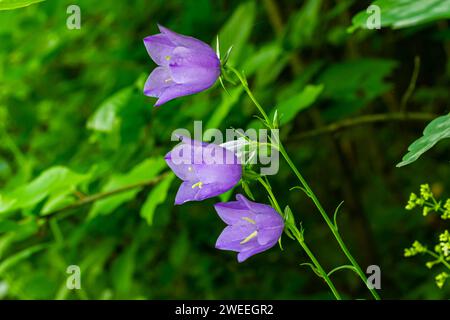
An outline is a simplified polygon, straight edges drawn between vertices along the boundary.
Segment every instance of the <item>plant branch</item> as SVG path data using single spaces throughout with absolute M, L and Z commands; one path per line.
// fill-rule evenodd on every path
M 55 210 L 45 215 L 43 218 L 48 219 L 53 217 L 58 214 L 78 208 L 89 204 L 94 202 L 114 195 L 132 190 L 137 188 L 154 185 L 161 181 L 161 180 L 167 176 L 169 172 L 165 172 L 155 178 L 148 180 L 128 185 L 115 189 L 108 191 L 100 192 L 83 198 L 73 203 L 61 208 Z
M 401 112 L 397 113 L 376 114 L 366 115 L 340 121 L 315 129 L 294 135 L 289 140 L 290 143 L 296 141 L 314 137 L 326 134 L 334 133 L 347 128 L 363 125 L 376 123 L 399 122 L 426 122 L 434 119 L 439 116 L 437 115 L 429 113 L 407 112 Z

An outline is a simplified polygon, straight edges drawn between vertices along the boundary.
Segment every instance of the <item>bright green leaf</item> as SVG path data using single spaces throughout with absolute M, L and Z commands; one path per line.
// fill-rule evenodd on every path
M 152 179 L 166 166 L 164 159 L 158 157 L 145 160 L 136 166 L 129 172 L 125 174 L 119 174 L 113 175 L 103 187 L 101 192 L 107 192 L 118 188 Z M 118 194 L 95 202 L 88 216 L 92 218 L 99 214 L 109 214 L 122 204 L 134 198 L 134 197 L 143 187 L 135 188 L 129 191 Z
M 415 26 L 438 20 L 450 18 L 450 0 L 379 0 L 372 3 L 380 8 L 381 27 L 391 27 L 395 29 Z M 352 22 L 353 25 L 348 29 L 351 33 L 358 28 L 367 29 L 367 20 L 373 13 L 364 10 L 353 17 Z
M 110 132 L 114 130 L 120 123 L 120 118 L 118 114 L 128 103 L 132 96 L 133 91 L 133 87 L 128 87 L 121 90 L 105 101 L 104 101 L 87 122 L 87 127 L 92 130 L 103 132 Z
M 25 7 L 30 5 L 33 4 L 45 1 L 46 0 L 0 0 L 0 10 L 10 10 Z
M 255 3 L 252 1 L 241 4 L 235 11 L 231 17 L 226 23 L 219 33 L 221 57 L 225 55 L 229 47 L 233 46 L 233 50 L 228 61 L 235 66 L 241 54 L 243 49 L 246 44 L 251 33 L 256 13 L 256 8 Z
M 442 139 L 450 138 L 450 114 L 442 116 L 435 119 L 427 125 L 423 132 L 423 136 L 411 144 L 408 148 L 408 153 L 403 157 L 401 162 L 397 164 L 397 167 L 401 167 L 409 164 L 417 160 L 420 156 L 431 148 Z
M 280 125 L 283 125 L 294 119 L 297 113 L 310 107 L 317 99 L 320 94 L 323 90 L 324 86 L 322 85 L 307 85 L 301 92 L 289 99 L 280 103 L 276 110 L 278 110 L 279 117 L 280 121 Z M 275 111 L 272 111 L 272 118 L 273 116 Z
M 18 188 L 11 192 L 5 194 L 0 197 L 0 213 L 3 213 L 19 209 L 26 209 L 31 208 L 46 198 L 55 194 L 64 195 L 71 193 L 76 190 L 76 187 L 90 178 L 90 174 L 80 174 L 72 171 L 65 167 L 57 166 L 46 170 L 31 182 Z
M 140 214 L 147 222 L 150 225 L 152 225 L 155 212 L 158 205 L 164 202 L 167 196 L 168 191 L 173 180 L 175 176 L 173 173 L 170 173 L 160 182 L 155 186 L 153 188 L 150 192 L 146 200 L 141 209 Z

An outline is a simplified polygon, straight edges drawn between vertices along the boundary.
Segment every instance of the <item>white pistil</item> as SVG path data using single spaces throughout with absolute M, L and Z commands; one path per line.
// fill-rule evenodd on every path
M 259 232 L 255 230 L 255 231 L 248 236 L 242 241 L 240 243 L 241 245 L 246 243 L 250 241 L 252 239 L 256 237 L 258 233 Z
M 242 219 L 252 224 L 256 224 L 256 223 L 253 219 L 246 217 L 242 217 Z
M 202 188 L 203 184 L 204 183 L 200 181 L 192 185 L 192 189 L 196 188 L 197 186 L 200 190 Z

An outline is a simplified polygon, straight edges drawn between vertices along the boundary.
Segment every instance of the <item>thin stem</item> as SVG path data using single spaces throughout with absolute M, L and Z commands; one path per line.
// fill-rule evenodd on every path
M 291 159 L 280 141 L 278 141 L 278 147 L 277 147 L 290 167 L 297 177 L 308 195 L 312 200 L 328 226 L 342 250 L 355 269 L 357 273 L 366 286 L 370 291 L 372 295 L 376 300 L 381 299 L 375 289 L 371 288 L 367 285 L 367 278 L 359 265 L 349 251 L 342 239 L 337 229 L 331 221 L 318 199 Z M 248 86 L 247 80 L 234 68 L 230 66 L 226 67 L 233 72 L 238 78 L 247 94 L 258 109 L 262 115 L 268 127 L 272 129 L 272 125 L 266 113 L 254 96 Z
M 348 249 L 341 237 L 337 229 L 331 221 L 318 199 L 312 190 L 309 185 L 300 173 L 290 158 L 280 141 L 279 146 L 280 152 L 283 156 L 290 167 L 299 180 L 309 196 L 315 205 L 325 221 L 345 255 L 354 267 L 357 273 L 370 291 L 372 295 L 375 299 L 379 300 L 380 298 L 376 290 L 367 286 L 367 279 L 364 273 L 361 268 L 357 262 L 351 254 Z
M 43 218 L 48 219 L 53 217 L 58 214 L 75 209 L 80 207 L 94 202 L 117 194 L 129 191 L 133 189 L 156 184 L 169 174 L 166 172 L 159 176 L 150 180 L 143 181 L 125 186 L 115 189 L 108 191 L 101 192 L 85 197 L 78 201 L 61 208 L 53 211 L 45 215 Z
M 431 250 L 426 250 L 426 253 L 430 255 L 436 259 L 436 260 L 440 262 L 446 267 L 450 270 L 450 265 L 444 258 L 444 257 L 434 253 L 435 252 L 429 251 Z
M 247 80 L 242 76 L 240 72 L 235 69 L 234 67 L 228 66 L 226 67 L 230 70 L 237 76 L 241 83 L 244 89 L 254 104 L 258 109 L 261 114 L 268 125 L 272 124 L 271 123 L 268 116 L 262 107 L 256 99 L 248 86 Z
M 428 122 L 438 117 L 438 115 L 430 113 L 410 112 L 397 112 L 395 113 L 386 113 L 365 115 L 343 120 L 315 129 L 297 134 L 290 137 L 288 142 L 290 143 L 301 140 L 315 137 L 326 134 L 331 134 L 345 129 L 368 124 L 396 122 Z
M 334 296 L 338 300 L 342 299 L 339 293 L 335 287 L 333 283 L 312 252 L 306 244 L 303 236 L 300 232 L 295 225 L 290 228 L 299 243 L 314 265 L 320 275 L 328 285 Z M 271 185 L 259 176 L 258 180 L 263 186 L 267 191 L 272 201 L 275 206 L 277 211 L 281 214 L 283 212 L 280 207 L 277 200 L 272 191 Z

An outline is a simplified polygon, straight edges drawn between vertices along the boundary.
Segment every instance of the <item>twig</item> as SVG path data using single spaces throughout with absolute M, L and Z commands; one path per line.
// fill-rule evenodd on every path
M 396 113 L 378 114 L 366 115 L 350 119 L 340 121 L 324 126 L 320 128 L 305 132 L 294 135 L 290 138 L 288 142 L 292 143 L 292 142 L 325 134 L 332 133 L 351 127 L 367 124 L 401 121 L 412 121 L 423 122 L 430 121 L 436 118 L 438 115 L 426 113 L 415 113 L 412 112 L 408 113 Z
M 405 93 L 402 98 L 400 107 L 400 111 L 404 112 L 406 109 L 407 104 L 409 100 L 415 89 L 420 69 L 420 63 L 421 61 L 419 56 L 416 56 L 414 62 L 414 68 L 412 76 L 408 87 Z
M 168 175 L 169 172 L 165 172 L 157 177 L 150 180 L 140 182 L 115 189 L 109 191 L 101 192 L 88 196 L 87 196 L 82 199 L 78 201 L 61 208 L 55 210 L 45 215 L 43 218 L 48 219 L 58 214 L 75 209 L 102 199 L 137 188 L 154 185 L 159 182 Z

